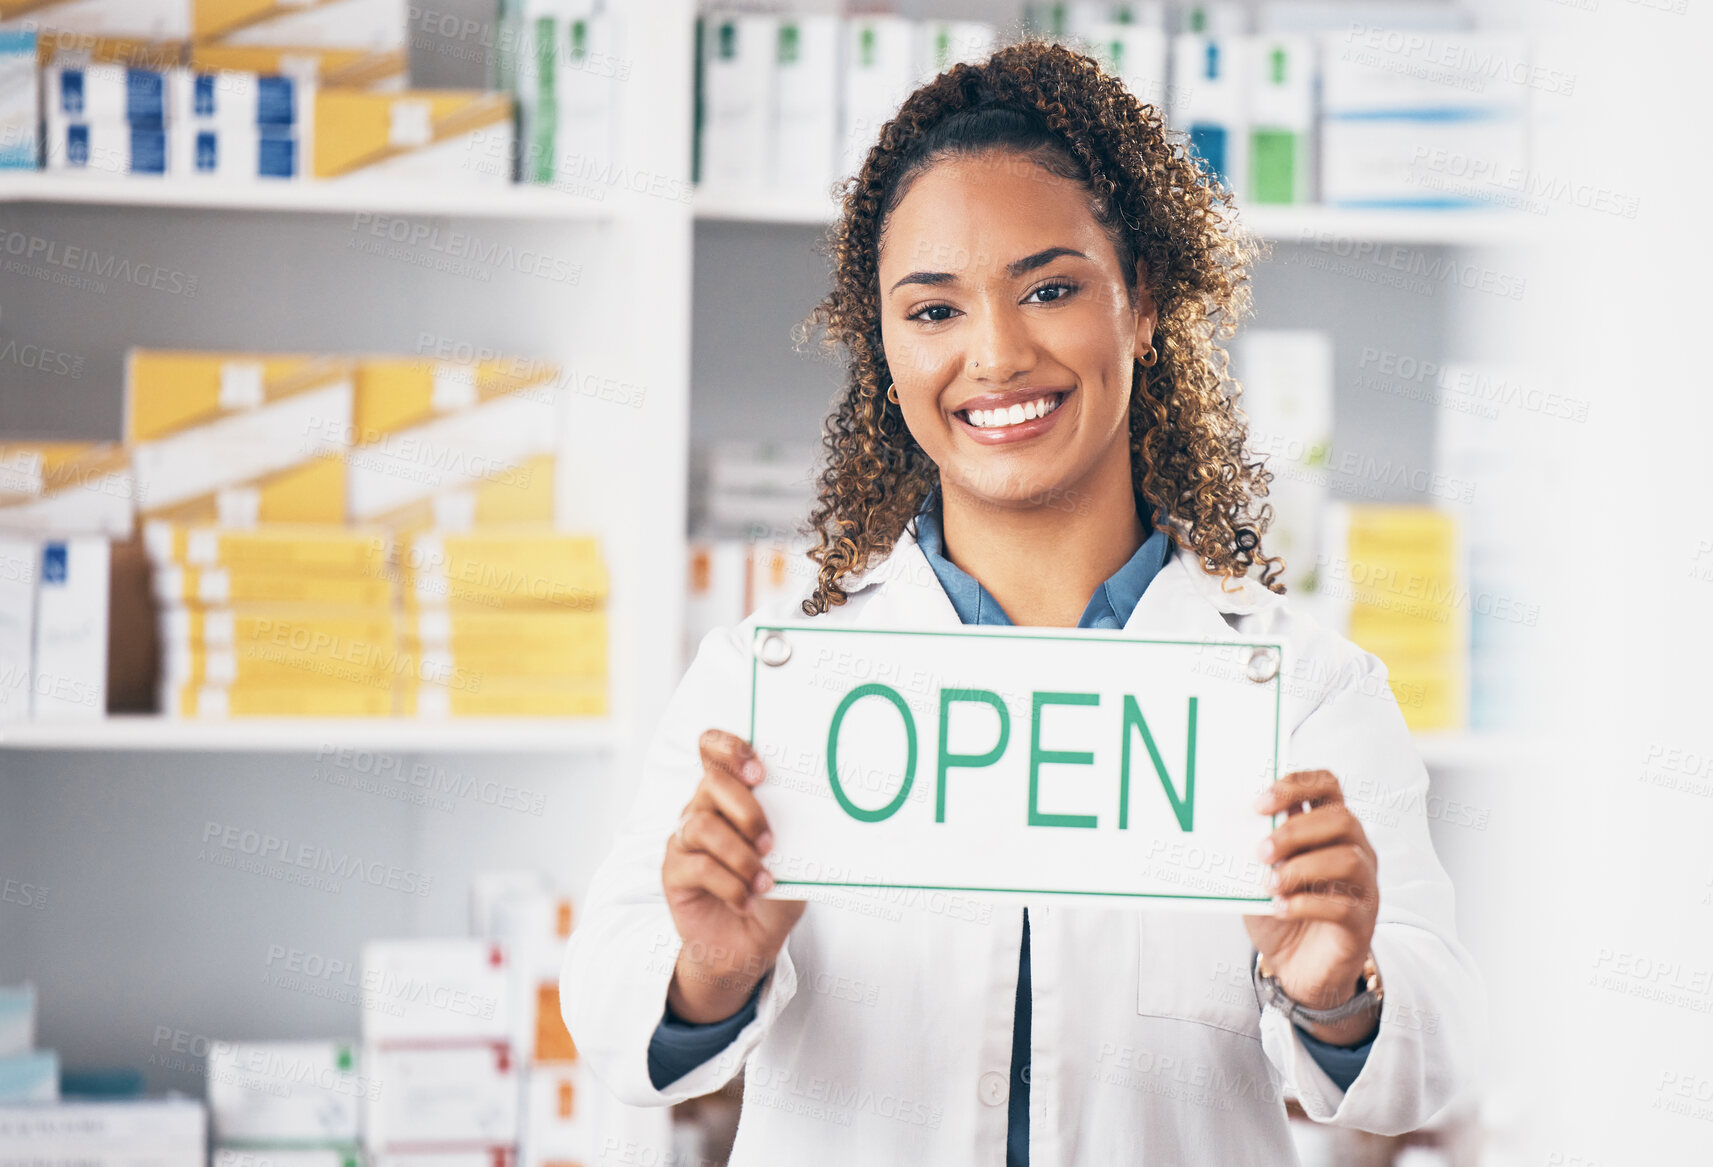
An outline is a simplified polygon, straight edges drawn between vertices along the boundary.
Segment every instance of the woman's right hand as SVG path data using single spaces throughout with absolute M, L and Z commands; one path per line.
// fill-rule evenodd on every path
M 722 1020 L 736 1013 L 768 970 L 805 907 L 804 901 L 761 898 L 774 884 L 761 862 L 772 846 L 772 835 L 752 788 L 763 780 L 764 770 L 751 745 L 732 733 L 709 729 L 698 740 L 704 776 L 684 810 L 683 826 L 668 839 L 662 873 L 665 897 L 683 944 L 666 997 L 675 1014 L 697 1024 Z

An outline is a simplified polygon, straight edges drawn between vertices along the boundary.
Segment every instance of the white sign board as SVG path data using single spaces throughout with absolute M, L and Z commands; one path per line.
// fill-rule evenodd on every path
M 821 888 L 953 890 L 986 898 L 1072 897 L 1109 906 L 1119 902 L 1256 911 L 1270 900 L 1256 846 L 1278 820 L 1255 812 L 1256 796 L 1278 777 L 1282 648 L 1277 643 L 1146 640 L 1103 630 L 986 626 L 947 630 L 871 630 L 788 624 L 757 627 L 752 644 L 750 739 L 768 772 L 756 793 L 776 840 L 767 862 L 778 897 L 814 899 Z

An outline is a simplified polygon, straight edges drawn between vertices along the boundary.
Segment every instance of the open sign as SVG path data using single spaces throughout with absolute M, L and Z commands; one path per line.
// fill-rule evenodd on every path
M 1060 897 L 1254 910 L 1270 898 L 1254 848 L 1275 822 L 1254 812 L 1253 799 L 1278 777 L 1282 649 L 1277 643 L 1148 640 L 1106 630 L 993 627 L 923 630 L 871 630 L 787 624 L 757 627 L 752 645 L 750 740 L 769 772 L 756 791 L 777 841 L 767 862 L 781 898 L 819 898 L 819 888 L 897 888 L 954 891 L 995 898 Z

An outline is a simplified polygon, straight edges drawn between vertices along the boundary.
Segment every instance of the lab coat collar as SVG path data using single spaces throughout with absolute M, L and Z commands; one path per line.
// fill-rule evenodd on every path
M 1169 559 L 1152 580 L 1123 628 L 1126 633 L 1217 638 L 1233 634 L 1233 623 L 1229 618 L 1257 613 L 1275 601 L 1275 595 L 1251 577 L 1232 580 L 1203 571 L 1193 557 L 1174 545 Z M 884 623 L 904 627 L 962 626 L 962 622 L 911 530 L 905 528 L 886 557 L 868 569 L 848 577 L 842 587 L 851 596 L 879 585 L 873 600 Z

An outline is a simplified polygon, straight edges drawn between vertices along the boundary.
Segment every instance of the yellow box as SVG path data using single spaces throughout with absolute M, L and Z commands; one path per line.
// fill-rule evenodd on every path
M 37 44 L 38 63 L 44 69 L 56 63 L 120 64 L 145 69 L 162 70 L 182 65 L 187 48 L 181 40 L 161 40 L 115 36 L 43 28 L 38 31 Z
M 323 89 L 316 94 L 312 177 L 321 180 L 364 178 L 407 179 L 489 187 L 510 186 L 513 101 L 508 94 L 470 90 L 414 90 L 392 93 Z
M 345 519 L 346 469 L 342 460 L 350 426 L 356 366 L 348 358 L 329 356 L 138 350 L 127 355 L 125 429 L 138 479 L 139 510 L 143 517 L 247 525 L 260 521 L 337 522 Z
M 211 605 L 293 603 L 358 607 L 390 606 L 396 595 L 392 579 L 260 570 L 249 568 L 204 568 L 164 566 L 155 569 L 153 583 L 157 603 L 183 605 Z
M 543 606 L 584 611 L 600 607 L 608 596 L 609 578 L 596 538 L 531 528 L 498 528 L 457 533 L 423 532 L 401 541 L 401 564 L 408 593 L 419 605 L 431 602 L 464 604 L 479 607 Z
M 409 356 L 360 358 L 357 365 L 354 416 L 356 445 L 372 444 L 388 434 L 409 430 L 448 415 L 466 416 L 483 405 L 526 391 L 535 400 L 551 404 L 561 369 L 553 362 L 516 358 L 461 362 Z
M 240 682 L 228 685 L 186 685 L 164 688 L 166 714 L 185 717 L 385 717 L 392 713 L 395 695 L 384 688 L 304 688 Z
M 245 45 L 203 42 L 190 46 L 189 66 L 200 74 L 224 71 L 289 76 L 324 87 L 390 91 L 404 89 L 408 80 L 408 51 L 403 47 L 380 50 L 302 46 Z
M 146 38 L 157 41 L 183 40 L 190 33 L 192 0 L 0 0 L 0 21 L 23 20 L 31 27 L 89 37 L 113 37 Z
M 45 443 L 0 443 L 0 528 L 46 534 L 103 534 L 123 539 L 130 536 L 134 528 L 136 488 L 129 452 L 115 442 L 49 442 Z
M 396 691 L 397 711 L 400 715 L 415 717 L 546 717 L 567 718 L 604 716 L 610 711 L 605 681 L 541 684 L 525 682 L 486 683 L 474 690 L 414 682 L 402 683 Z
M 144 525 L 144 540 L 150 559 L 156 563 L 196 567 L 243 567 L 248 569 L 336 573 L 375 579 L 391 579 L 394 573 L 389 561 L 391 544 L 385 532 L 378 529 L 277 525 L 249 529 L 177 524 L 156 520 Z
M 192 0 L 192 37 L 199 41 L 217 40 L 245 44 L 383 48 L 403 48 L 407 43 L 408 14 L 406 0 L 322 0 L 286 2 L 279 0 Z
M 228 647 L 245 644 L 269 644 L 278 649 L 309 653 L 325 652 L 335 656 L 365 654 L 375 643 L 391 647 L 397 639 L 397 622 L 391 607 L 354 608 L 301 604 L 259 604 L 234 607 L 207 608 L 163 607 L 159 615 L 163 645 L 183 644 Z

